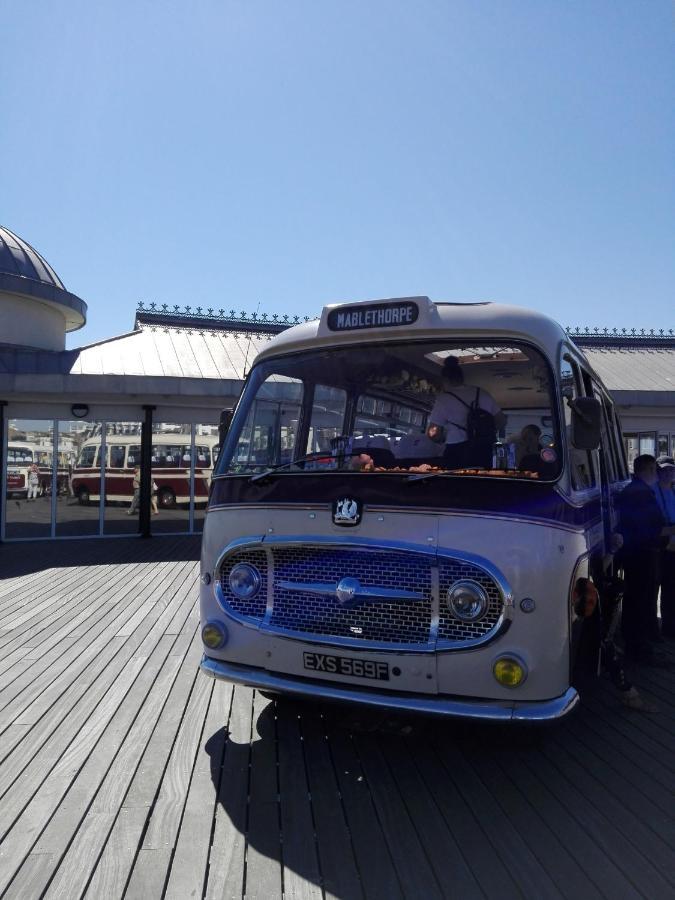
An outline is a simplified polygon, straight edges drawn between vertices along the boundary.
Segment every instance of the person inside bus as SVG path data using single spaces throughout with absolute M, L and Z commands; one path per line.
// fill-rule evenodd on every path
M 430 462 L 439 465 L 439 458 L 444 454 L 444 446 L 430 437 L 425 429 L 411 432 L 402 437 L 395 446 L 395 455 L 399 465 L 411 465 L 421 462 Z
M 622 633 L 627 658 L 633 662 L 652 664 L 655 660 L 652 643 L 659 639 L 657 612 L 658 580 L 658 568 L 660 552 L 669 540 L 661 535 L 665 522 L 653 490 L 657 480 L 656 460 L 652 455 L 644 454 L 634 460 L 634 479 L 619 495 L 618 502 L 620 519 L 618 530 L 624 540 L 620 558 L 624 573 L 624 592 L 622 608 Z
M 653 489 L 665 522 L 664 537 L 670 537 L 668 546 L 661 551 L 659 575 L 661 614 L 661 633 L 664 638 L 675 639 L 675 542 L 673 538 L 675 534 L 675 491 L 673 486 L 675 479 L 675 460 L 668 456 L 661 456 L 656 461 L 658 480 Z
M 484 389 L 465 384 L 463 371 L 458 359 L 453 356 L 449 356 L 444 360 L 441 379 L 442 389 L 435 401 L 430 414 L 427 435 L 434 441 L 440 437 L 444 447 L 443 464 L 449 469 L 469 467 L 491 468 L 494 434 L 506 424 L 506 417 L 490 393 Z M 494 431 L 493 436 L 477 441 L 468 439 L 468 423 L 471 405 L 476 403 L 484 411 L 493 417 Z
M 524 426 L 520 433 L 511 438 L 507 438 L 507 443 L 514 443 L 515 457 L 515 463 L 517 468 L 522 469 L 535 469 L 539 462 L 541 430 L 538 425 L 532 423 Z

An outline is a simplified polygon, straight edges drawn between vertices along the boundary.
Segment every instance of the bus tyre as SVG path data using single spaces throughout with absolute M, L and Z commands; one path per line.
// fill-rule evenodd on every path
M 90 501 L 90 495 L 89 490 L 85 487 L 80 487 L 77 493 L 77 497 L 79 504 L 84 506 L 89 505 Z
M 168 487 L 162 487 L 158 493 L 158 498 L 159 506 L 165 509 L 172 508 L 176 505 L 176 496 L 173 490 Z

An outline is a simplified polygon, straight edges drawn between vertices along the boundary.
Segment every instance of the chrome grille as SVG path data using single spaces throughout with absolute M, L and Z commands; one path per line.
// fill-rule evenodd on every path
M 301 632 L 354 639 L 358 641 L 421 645 L 429 644 L 432 618 L 431 581 L 431 560 L 426 556 L 400 552 L 300 546 L 302 547 L 273 547 L 275 582 L 273 609 L 270 624 L 275 627 Z M 421 601 L 380 601 L 350 609 L 340 608 L 335 596 L 310 594 L 278 587 L 280 581 L 338 583 L 344 576 L 356 576 L 364 587 L 382 587 L 415 591 L 424 595 Z
M 267 556 L 265 550 L 241 550 L 226 558 L 221 567 L 219 575 L 220 584 L 224 599 L 234 613 L 261 621 L 265 615 L 267 599 Z M 232 592 L 229 585 L 229 576 L 232 569 L 237 563 L 247 563 L 256 567 L 260 574 L 261 580 L 260 589 L 254 597 L 246 600 L 238 598 Z
M 235 549 L 223 559 L 218 575 L 221 599 L 231 613 L 264 627 L 290 634 L 307 634 L 328 642 L 348 641 L 358 645 L 400 646 L 415 649 L 471 644 L 484 638 L 496 628 L 504 611 L 505 597 L 496 579 L 484 569 L 467 560 L 384 547 L 363 548 L 340 545 L 282 544 L 269 543 L 261 547 Z M 342 606 L 332 589 L 324 593 L 293 588 L 291 584 L 335 586 L 345 577 L 357 578 L 362 587 L 414 592 L 422 596 L 420 600 L 379 600 L 359 604 L 351 608 Z M 473 579 L 485 589 L 489 602 L 487 611 L 479 622 L 466 622 L 453 617 L 446 603 L 447 593 L 452 584 L 461 579 Z M 229 588 L 229 575 L 234 565 L 242 562 L 255 566 L 260 573 L 261 585 L 257 595 L 249 600 L 240 600 Z M 270 591 L 268 584 L 273 570 L 275 579 Z
M 438 641 L 469 641 L 481 638 L 493 629 L 501 616 L 503 608 L 503 600 L 500 590 L 490 575 L 480 568 L 464 560 L 439 559 L 439 591 L 440 595 Z M 478 622 L 467 622 L 454 617 L 447 606 L 446 599 L 448 590 L 453 583 L 462 579 L 470 579 L 480 584 L 486 592 L 489 602 L 485 615 Z

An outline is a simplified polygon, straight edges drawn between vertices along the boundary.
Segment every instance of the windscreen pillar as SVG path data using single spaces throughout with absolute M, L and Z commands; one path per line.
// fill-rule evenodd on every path
M 141 432 L 140 498 L 139 529 L 140 536 L 148 539 L 151 535 L 151 504 L 152 482 L 152 438 L 153 412 L 156 406 L 143 405 L 144 417 Z

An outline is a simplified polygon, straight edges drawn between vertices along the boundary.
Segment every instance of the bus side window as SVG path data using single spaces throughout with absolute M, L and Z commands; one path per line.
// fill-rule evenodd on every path
M 610 416 L 612 424 L 612 431 L 616 449 L 616 454 L 618 462 L 618 472 L 619 476 L 622 481 L 628 480 L 629 476 L 629 471 L 627 462 L 625 445 L 622 439 L 622 433 L 616 408 L 612 404 L 610 408 Z
M 93 446 L 89 446 L 82 449 L 80 455 L 77 465 L 78 468 L 92 468 L 94 465 L 95 454 L 96 448 Z
M 561 365 L 561 388 L 563 396 L 564 423 L 569 456 L 572 487 L 577 490 L 583 490 L 592 487 L 595 483 L 594 472 L 590 452 L 574 448 L 571 442 L 571 410 L 567 401 L 584 395 L 579 367 L 568 357 L 563 357 Z
M 126 449 L 124 445 L 111 445 L 109 450 L 110 468 L 124 468 L 124 458 Z
M 599 450 L 593 452 L 593 456 L 596 463 L 597 470 L 600 471 L 600 454 L 602 454 L 606 470 L 606 477 L 610 483 L 616 482 L 616 463 L 613 444 L 610 437 L 610 431 L 607 416 L 607 411 L 605 407 L 603 394 L 595 382 L 590 382 L 591 394 L 599 403 L 602 411 L 601 420 L 601 441 Z
M 140 446 L 135 445 L 131 445 L 128 447 L 127 468 L 133 468 L 140 465 Z

